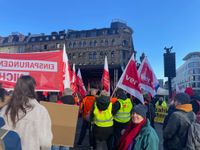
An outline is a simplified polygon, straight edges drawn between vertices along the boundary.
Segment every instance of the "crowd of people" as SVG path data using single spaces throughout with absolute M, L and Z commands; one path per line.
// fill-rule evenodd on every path
M 164 141 L 163 146 L 165 150 L 196 150 L 200 149 L 200 126 L 200 97 L 196 95 L 190 90 L 183 93 L 177 93 L 173 99 L 167 103 L 163 98 L 153 99 L 150 94 L 144 92 L 144 104 L 121 89 L 117 90 L 114 97 L 110 97 L 106 91 L 93 88 L 91 88 L 87 95 L 81 99 L 73 95 L 71 89 L 65 89 L 61 96 L 54 94 L 54 102 L 67 104 L 70 105 L 79 105 L 80 109 L 79 119 L 82 123 L 81 131 L 75 146 L 82 146 L 88 129 L 89 132 L 89 143 L 90 149 L 101 150 L 159 150 L 159 139 L 155 129 L 156 106 L 168 107 L 168 112 L 163 123 L 163 137 Z M 13 133 L 10 138 L 10 139 L 14 138 L 16 144 L 14 148 L 9 144 L 11 148 L 5 150 L 65 150 L 70 149 L 67 147 L 51 145 L 53 137 L 51 127 L 51 119 L 46 108 L 39 103 L 39 98 L 35 91 L 36 81 L 30 76 L 22 76 L 18 79 L 13 91 L 9 93 L 4 88 L 0 87 L 0 127 L 9 131 L 12 131 L 19 137 L 15 139 Z

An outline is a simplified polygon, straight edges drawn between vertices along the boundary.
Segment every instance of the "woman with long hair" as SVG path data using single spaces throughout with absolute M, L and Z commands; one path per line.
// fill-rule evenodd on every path
M 21 138 L 22 150 L 33 150 L 50 149 L 52 140 L 51 121 L 48 112 L 45 107 L 44 107 L 38 103 L 36 99 L 35 88 L 36 83 L 34 79 L 30 76 L 26 75 L 28 76 L 22 76 L 18 79 L 14 89 L 13 94 L 10 101 L 6 106 L 1 109 L 0 115 L 4 118 L 5 122 L 5 126 L 3 126 L 3 128 L 9 130 L 13 130 L 17 132 Z

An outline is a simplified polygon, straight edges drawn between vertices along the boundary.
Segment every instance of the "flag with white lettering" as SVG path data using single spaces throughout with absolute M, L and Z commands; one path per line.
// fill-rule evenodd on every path
M 130 59 L 122 75 L 121 76 L 119 81 L 118 82 L 117 87 L 118 87 L 124 90 L 140 100 L 143 104 L 144 102 L 144 101 L 142 93 L 140 86 L 140 81 L 137 70 L 134 58 L 134 54 L 133 54 Z
M 156 94 L 156 90 L 159 86 L 159 83 L 153 71 L 153 69 L 152 69 L 148 60 L 147 57 L 145 57 L 142 62 L 138 70 L 138 74 L 140 78 L 141 84 L 140 84 L 142 89 L 143 89 L 148 92 L 153 96 L 157 95 Z
M 105 57 L 104 69 L 102 78 L 101 82 L 102 80 L 103 90 L 106 90 L 104 91 L 108 92 L 109 96 L 110 94 L 110 81 L 109 72 L 108 65 L 107 56 L 105 56 Z

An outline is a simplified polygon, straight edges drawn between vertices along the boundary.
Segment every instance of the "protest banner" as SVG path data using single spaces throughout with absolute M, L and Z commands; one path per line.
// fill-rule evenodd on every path
M 39 52 L 31 53 L 17 53 L 13 54 L 7 53 L 0 53 L 0 82 L 4 88 L 11 89 L 13 89 L 18 78 L 22 75 L 29 75 L 33 77 L 36 81 L 36 90 L 39 91 L 59 91 L 63 90 L 63 58 L 63 54 L 62 50 L 58 51 Z
M 63 146 L 72 147 L 74 146 L 74 142 L 75 138 L 78 115 L 79 107 L 77 106 L 71 105 L 61 104 L 46 102 L 41 102 L 42 105 L 48 110 L 51 120 L 52 124 L 53 138 L 53 145 Z

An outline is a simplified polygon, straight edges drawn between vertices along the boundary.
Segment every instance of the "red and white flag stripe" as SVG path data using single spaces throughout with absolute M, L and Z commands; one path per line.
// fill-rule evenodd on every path
M 144 101 L 142 93 L 140 86 L 140 78 L 139 78 L 137 70 L 136 65 L 134 58 L 134 54 L 133 54 L 130 59 L 117 84 L 117 88 L 118 87 L 124 90 L 140 100 L 143 104 L 144 102 Z

